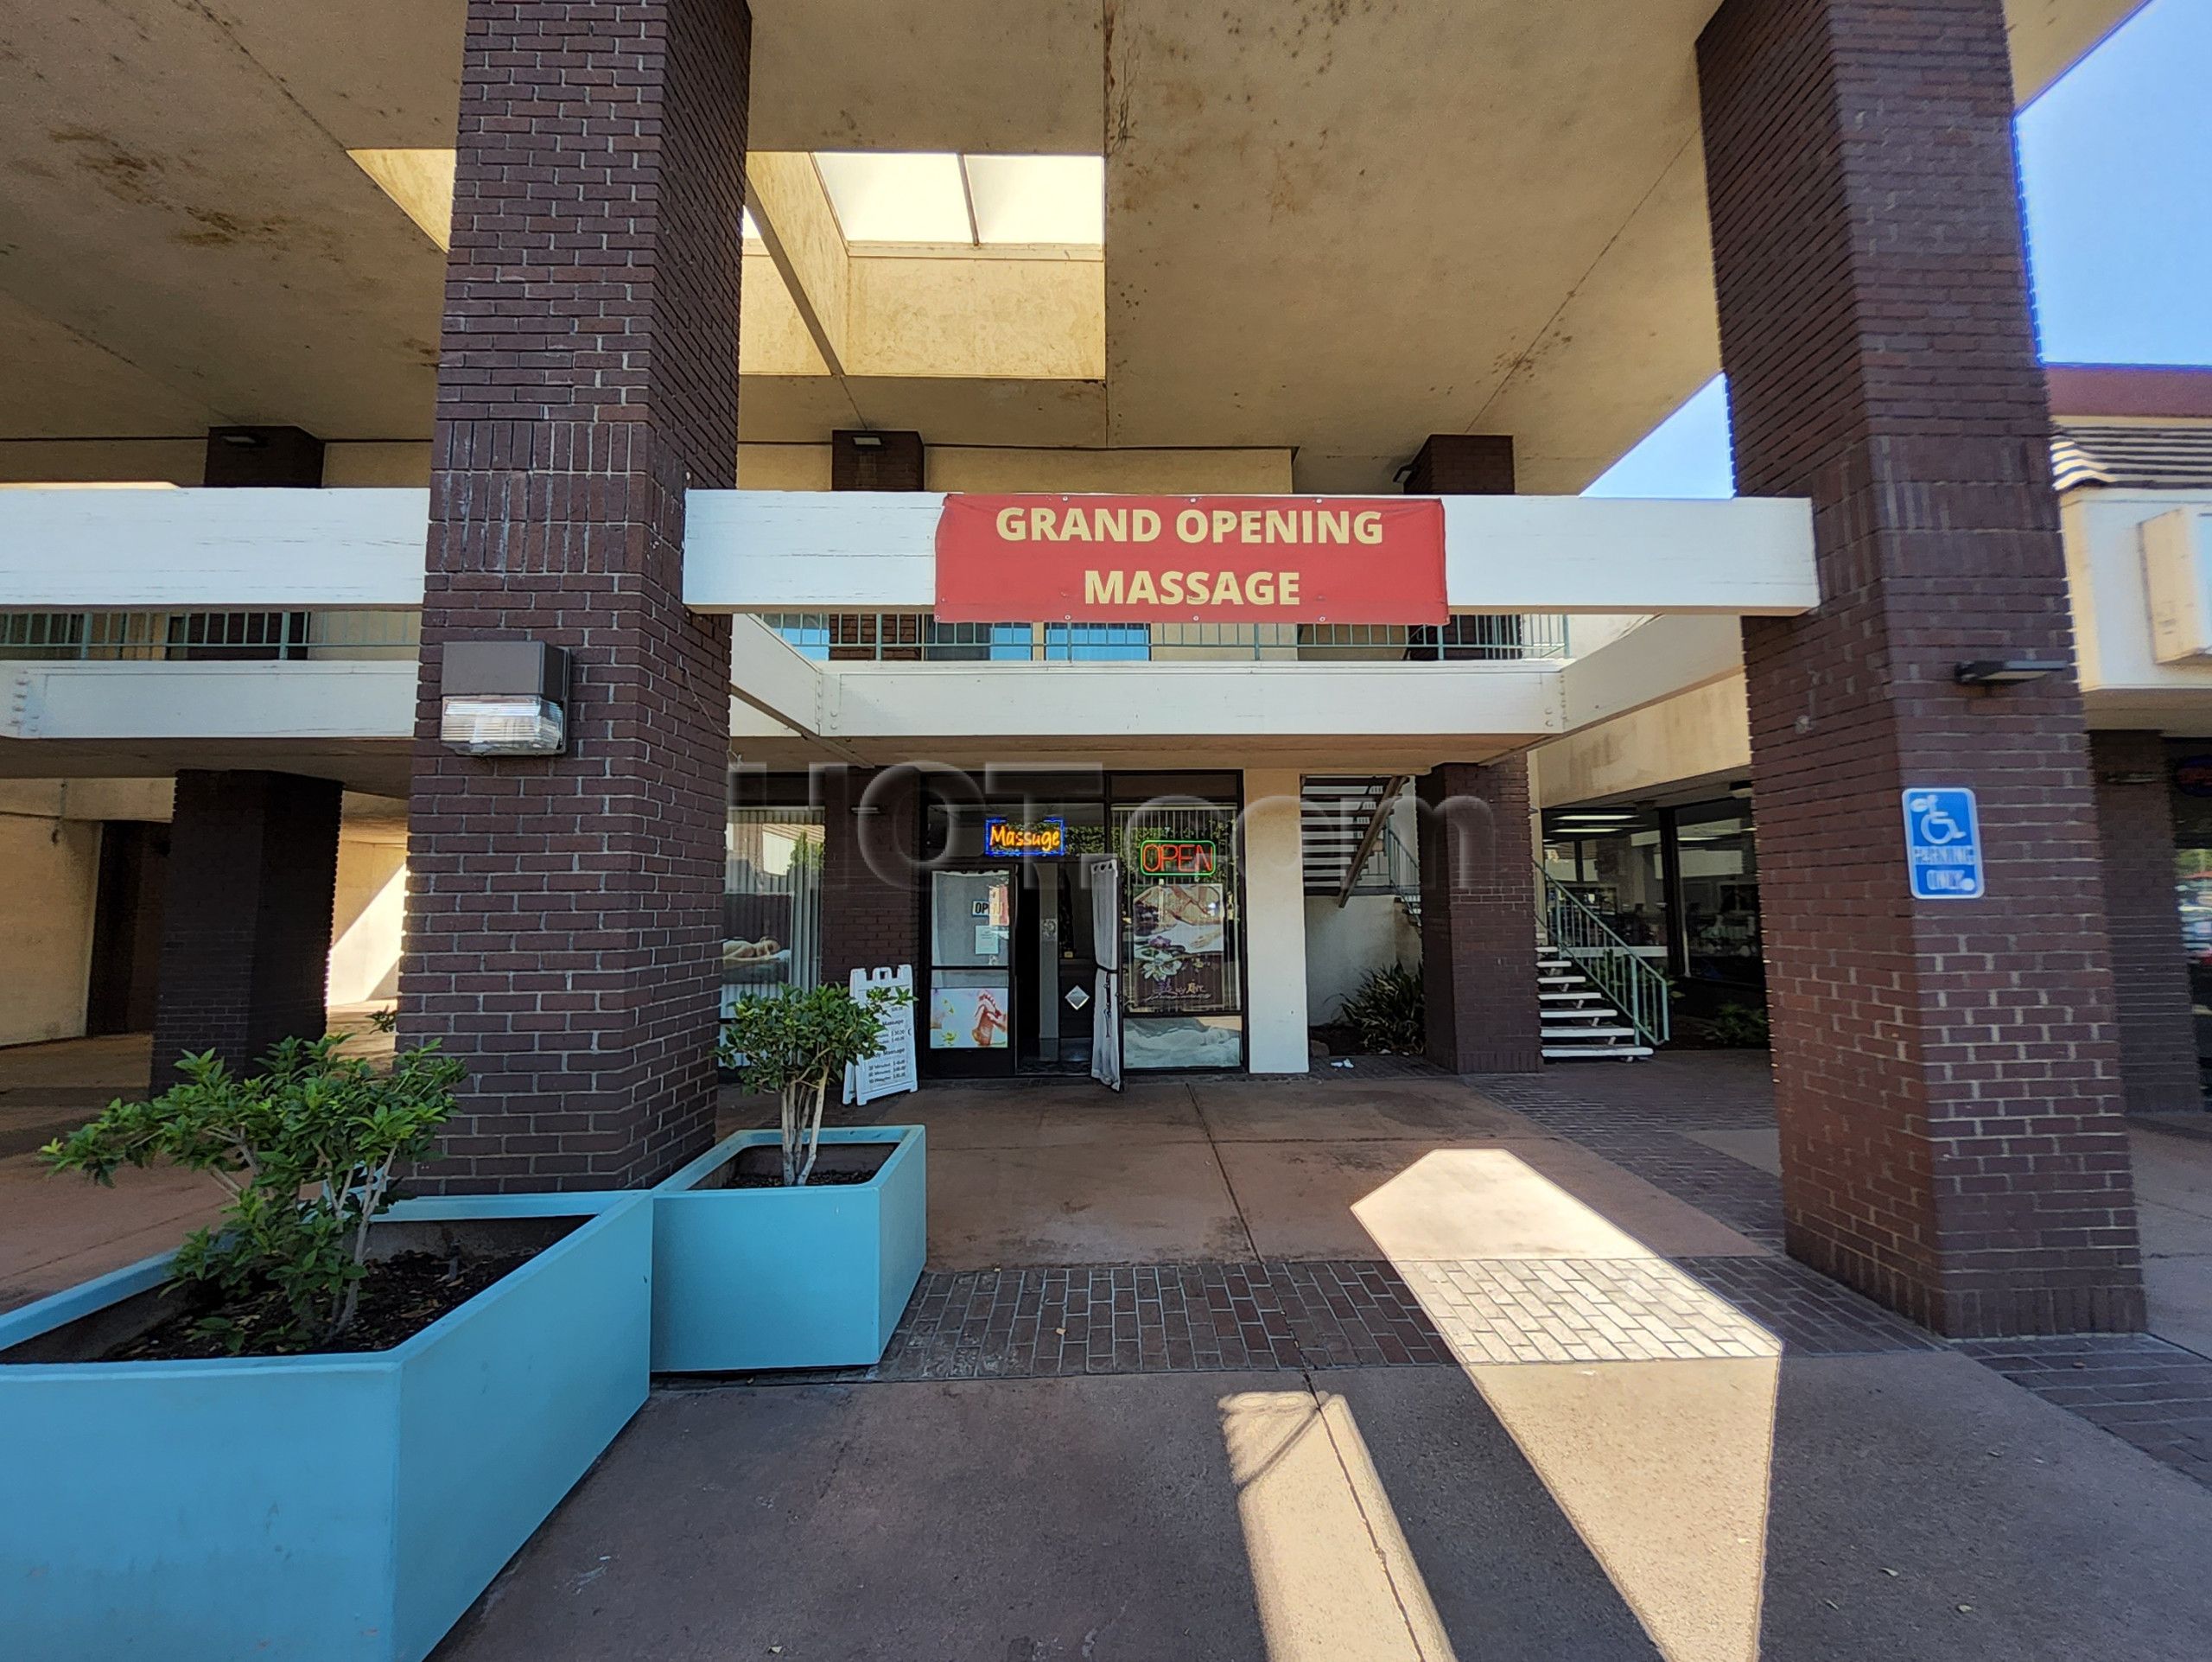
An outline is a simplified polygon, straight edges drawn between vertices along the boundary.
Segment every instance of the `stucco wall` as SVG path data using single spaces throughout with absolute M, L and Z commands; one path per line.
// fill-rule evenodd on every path
M 5 940 L 6 965 L 0 975 L 0 1044 L 36 1042 L 83 1035 L 94 907 L 97 895 L 100 827 L 97 823 L 0 813 L 0 870 L 8 874 L 0 888 L 0 940 Z
M 404 926 L 405 882 L 404 845 L 397 842 L 341 837 L 339 847 L 327 998 L 332 1007 L 395 997 Z
M 1306 952 L 1306 967 L 1309 1021 L 1318 1025 L 1338 1018 L 1344 1003 L 1373 971 L 1394 964 L 1414 965 L 1421 958 L 1421 936 L 1392 895 L 1352 895 L 1340 909 L 1332 896 L 1308 895 L 1305 900 Z

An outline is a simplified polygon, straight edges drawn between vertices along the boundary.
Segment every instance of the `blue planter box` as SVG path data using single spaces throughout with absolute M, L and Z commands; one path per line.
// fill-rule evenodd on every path
M 837 1143 L 896 1143 L 882 1167 L 866 1183 L 795 1188 L 704 1188 L 746 1149 L 779 1143 L 773 1130 L 737 1133 L 655 1189 L 652 1367 L 658 1372 L 722 1372 L 869 1365 L 880 1359 L 921 1273 L 926 1251 L 925 1137 L 923 1126 L 839 1127 L 821 1132 L 824 1157 Z
M 646 1396 L 652 1205 L 639 1194 L 450 1198 L 402 1204 L 375 1226 L 384 1240 L 444 1236 L 531 1245 L 581 1218 L 519 1269 L 393 1349 L 359 1354 L 166 1362 L 25 1361 L 0 1366 L 0 1424 L 7 1427 L 9 1498 L 0 1511 L 0 1648 L 22 1662 L 93 1662 L 124 1657 L 419 1662 L 637 1411 Z M 0 1349 L 36 1357 L 123 1321 L 166 1277 L 163 1256 L 0 1317 Z

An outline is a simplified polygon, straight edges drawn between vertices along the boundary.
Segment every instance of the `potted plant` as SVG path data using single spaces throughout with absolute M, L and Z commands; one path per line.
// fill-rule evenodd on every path
M 222 1221 L 164 1254 L 0 1317 L 0 1415 L 10 1429 L 10 1501 L 0 1512 L 0 1631 L 22 1656 L 201 1655 L 414 1662 L 424 1657 L 642 1404 L 646 1387 L 652 1207 L 645 1194 L 481 1196 L 391 1204 L 395 1171 L 427 1154 L 453 1107 L 461 1067 L 430 1048 L 399 1054 L 387 1073 L 341 1054 L 337 1038 L 282 1043 L 244 1078 L 209 1054 L 184 1058 L 181 1082 L 149 1102 L 120 1102 L 43 1152 L 49 1167 L 106 1182 L 121 1166 L 166 1162 L 207 1173 L 230 1197 Z
M 868 1365 L 879 1360 L 919 1277 L 926 1251 L 925 1137 L 920 1125 L 822 1129 L 827 1093 L 883 1042 L 885 1013 L 912 995 L 879 987 L 857 999 L 842 987 L 785 989 L 741 1003 L 724 1024 L 721 1058 L 742 1089 L 777 1094 L 781 1128 L 738 1132 L 670 1178 L 655 1193 L 653 1366 L 657 1372 L 721 1372 Z

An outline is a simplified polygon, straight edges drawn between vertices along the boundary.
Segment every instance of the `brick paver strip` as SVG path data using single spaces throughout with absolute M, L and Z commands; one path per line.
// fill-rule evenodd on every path
M 2212 1487 L 2212 1360 L 2148 1335 L 2083 1335 L 2050 1339 L 1979 1340 L 1962 1344 L 1960 1349 L 2032 1393 L 2097 1425 L 2185 1475 Z
M 874 1368 L 744 1376 L 791 1382 L 1035 1378 L 1085 1374 L 1705 1359 L 1797 1353 L 1835 1354 L 1935 1347 L 1936 1341 L 1857 1296 L 1783 1258 L 1729 1258 L 1681 1259 L 1500 1259 L 1391 1264 L 1374 1259 L 1088 1265 L 925 1273 L 881 1361 Z

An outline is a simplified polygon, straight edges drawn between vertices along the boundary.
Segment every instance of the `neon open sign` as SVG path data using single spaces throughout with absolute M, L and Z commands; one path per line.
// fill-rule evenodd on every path
M 1138 871 L 1147 876 L 1181 875 L 1211 875 L 1217 869 L 1216 844 L 1209 840 L 1160 839 L 1140 842 L 1136 850 Z
M 1048 818 L 1035 821 L 1015 821 L 993 816 L 984 820 L 984 850 L 987 855 L 1020 857 L 1056 856 L 1065 853 L 1066 836 L 1064 818 Z

